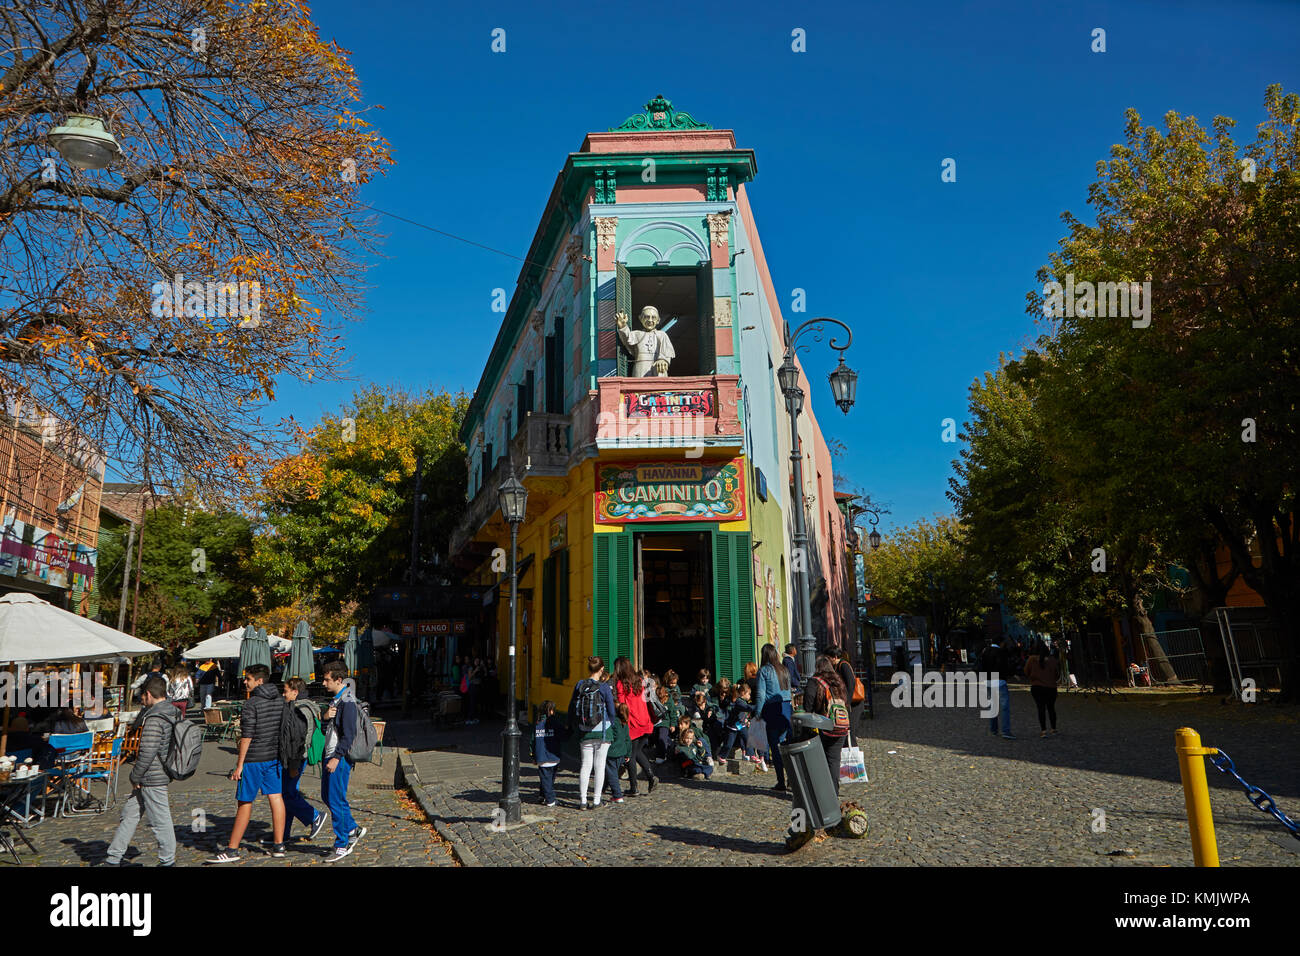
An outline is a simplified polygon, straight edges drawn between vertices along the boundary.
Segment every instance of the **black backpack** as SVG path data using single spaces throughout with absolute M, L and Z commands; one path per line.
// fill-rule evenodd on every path
M 600 691 L 600 684 L 594 680 L 589 678 L 579 683 L 577 690 L 577 698 L 576 711 L 580 729 L 586 732 L 595 731 L 606 719 L 606 713 L 604 701 Z

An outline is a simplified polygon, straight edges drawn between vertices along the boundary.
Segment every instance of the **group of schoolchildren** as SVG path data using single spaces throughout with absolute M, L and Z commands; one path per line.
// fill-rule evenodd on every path
M 752 680 L 720 680 L 713 684 L 709 670 L 701 668 L 688 692 L 681 688 L 679 675 L 670 669 L 659 679 L 648 670 L 633 672 L 623 664 L 632 681 L 608 677 L 599 658 L 591 658 L 591 676 L 576 686 L 567 723 L 558 717 L 553 700 L 541 703 L 534 732 L 534 752 L 541 782 L 540 803 L 556 806 L 554 780 L 563 740 L 577 735 L 582 753 L 582 769 L 579 775 L 582 808 L 586 808 L 587 779 L 594 768 L 596 778 L 592 806 L 599 806 L 606 787 L 614 803 L 625 802 L 619 777 L 628 774 L 628 796 L 636 796 L 637 763 L 645 767 L 652 791 L 658 778 L 641 752 L 648 742 L 655 765 L 675 765 L 687 779 L 706 779 L 712 775 L 717 759 L 729 759 L 739 747 L 744 759 L 755 762 L 760 772 L 768 772 L 766 739 L 751 740 L 749 725 L 755 714 Z M 652 726 L 651 734 L 637 733 L 637 715 L 645 714 Z

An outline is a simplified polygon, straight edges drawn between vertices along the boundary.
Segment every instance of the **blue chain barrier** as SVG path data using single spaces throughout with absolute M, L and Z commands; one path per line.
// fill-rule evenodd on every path
M 1300 841 L 1300 824 L 1293 820 L 1278 808 L 1271 796 L 1261 789 L 1248 783 L 1236 770 L 1233 762 L 1227 754 L 1220 750 L 1217 755 L 1208 758 L 1215 768 L 1221 772 L 1232 776 L 1244 789 L 1249 802 L 1257 808 L 1270 814 L 1289 831 L 1292 836 Z

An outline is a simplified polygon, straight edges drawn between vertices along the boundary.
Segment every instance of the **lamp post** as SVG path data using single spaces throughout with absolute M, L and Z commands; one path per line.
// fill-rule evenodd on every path
M 882 539 L 876 527 L 880 517 L 879 512 L 874 509 L 857 505 L 849 505 L 849 522 L 855 538 L 859 537 L 855 526 L 856 518 L 862 514 L 870 514 L 871 530 L 867 537 L 871 550 L 878 550 Z M 857 618 L 857 656 L 858 666 L 861 667 L 865 659 L 862 638 L 862 627 L 863 609 L 862 604 L 857 601 L 856 584 L 855 579 L 855 605 L 858 611 Z M 864 589 L 865 587 L 865 561 L 864 563 Z
M 793 558 L 798 605 L 801 612 L 799 645 L 801 671 L 810 681 L 815 670 L 816 653 L 811 624 L 811 602 L 808 575 L 808 538 L 804 507 L 801 446 L 798 430 L 798 417 L 803 406 L 804 392 L 799 386 L 799 370 L 794 361 L 796 340 L 808 329 L 831 323 L 844 329 L 849 338 L 841 347 L 833 337 L 828 344 L 840 353 L 838 365 L 829 378 L 836 403 L 846 415 L 854 403 L 858 374 L 844 365 L 843 352 L 851 345 L 852 333 L 847 324 L 832 318 L 820 317 L 804 321 L 787 340 L 784 360 L 777 373 L 790 418 L 792 448 L 790 455 L 795 486 L 795 497 L 791 504 L 794 513 Z
M 518 529 L 526 514 L 527 490 L 515 476 L 512 460 L 509 475 L 499 489 L 499 500 L 502 516 L 510 526 L 511 544 L 509 568 L 510 580 L 509 666 L 507 701 L 508 711 L 506 728 L 503 732 L 502 797 L 498 805 L 504 813 L 506 825 L 521 823 L 521 800 L 519 791 L 520 741 L 515 694 L 516 689 L 517 593 L 516 554 Z

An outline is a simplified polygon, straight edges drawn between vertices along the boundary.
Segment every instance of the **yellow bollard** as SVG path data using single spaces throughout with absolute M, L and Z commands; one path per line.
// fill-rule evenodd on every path
M 1176 730 L 1176 746 L 1193 851 L 1195 867 L 1219 867 L 1219 861 L 1206 776 L 1204 757 L 1217 754 L 1217 749 L 1203 747 L 1198 733 L 1190 728 L 1184 727 Z

